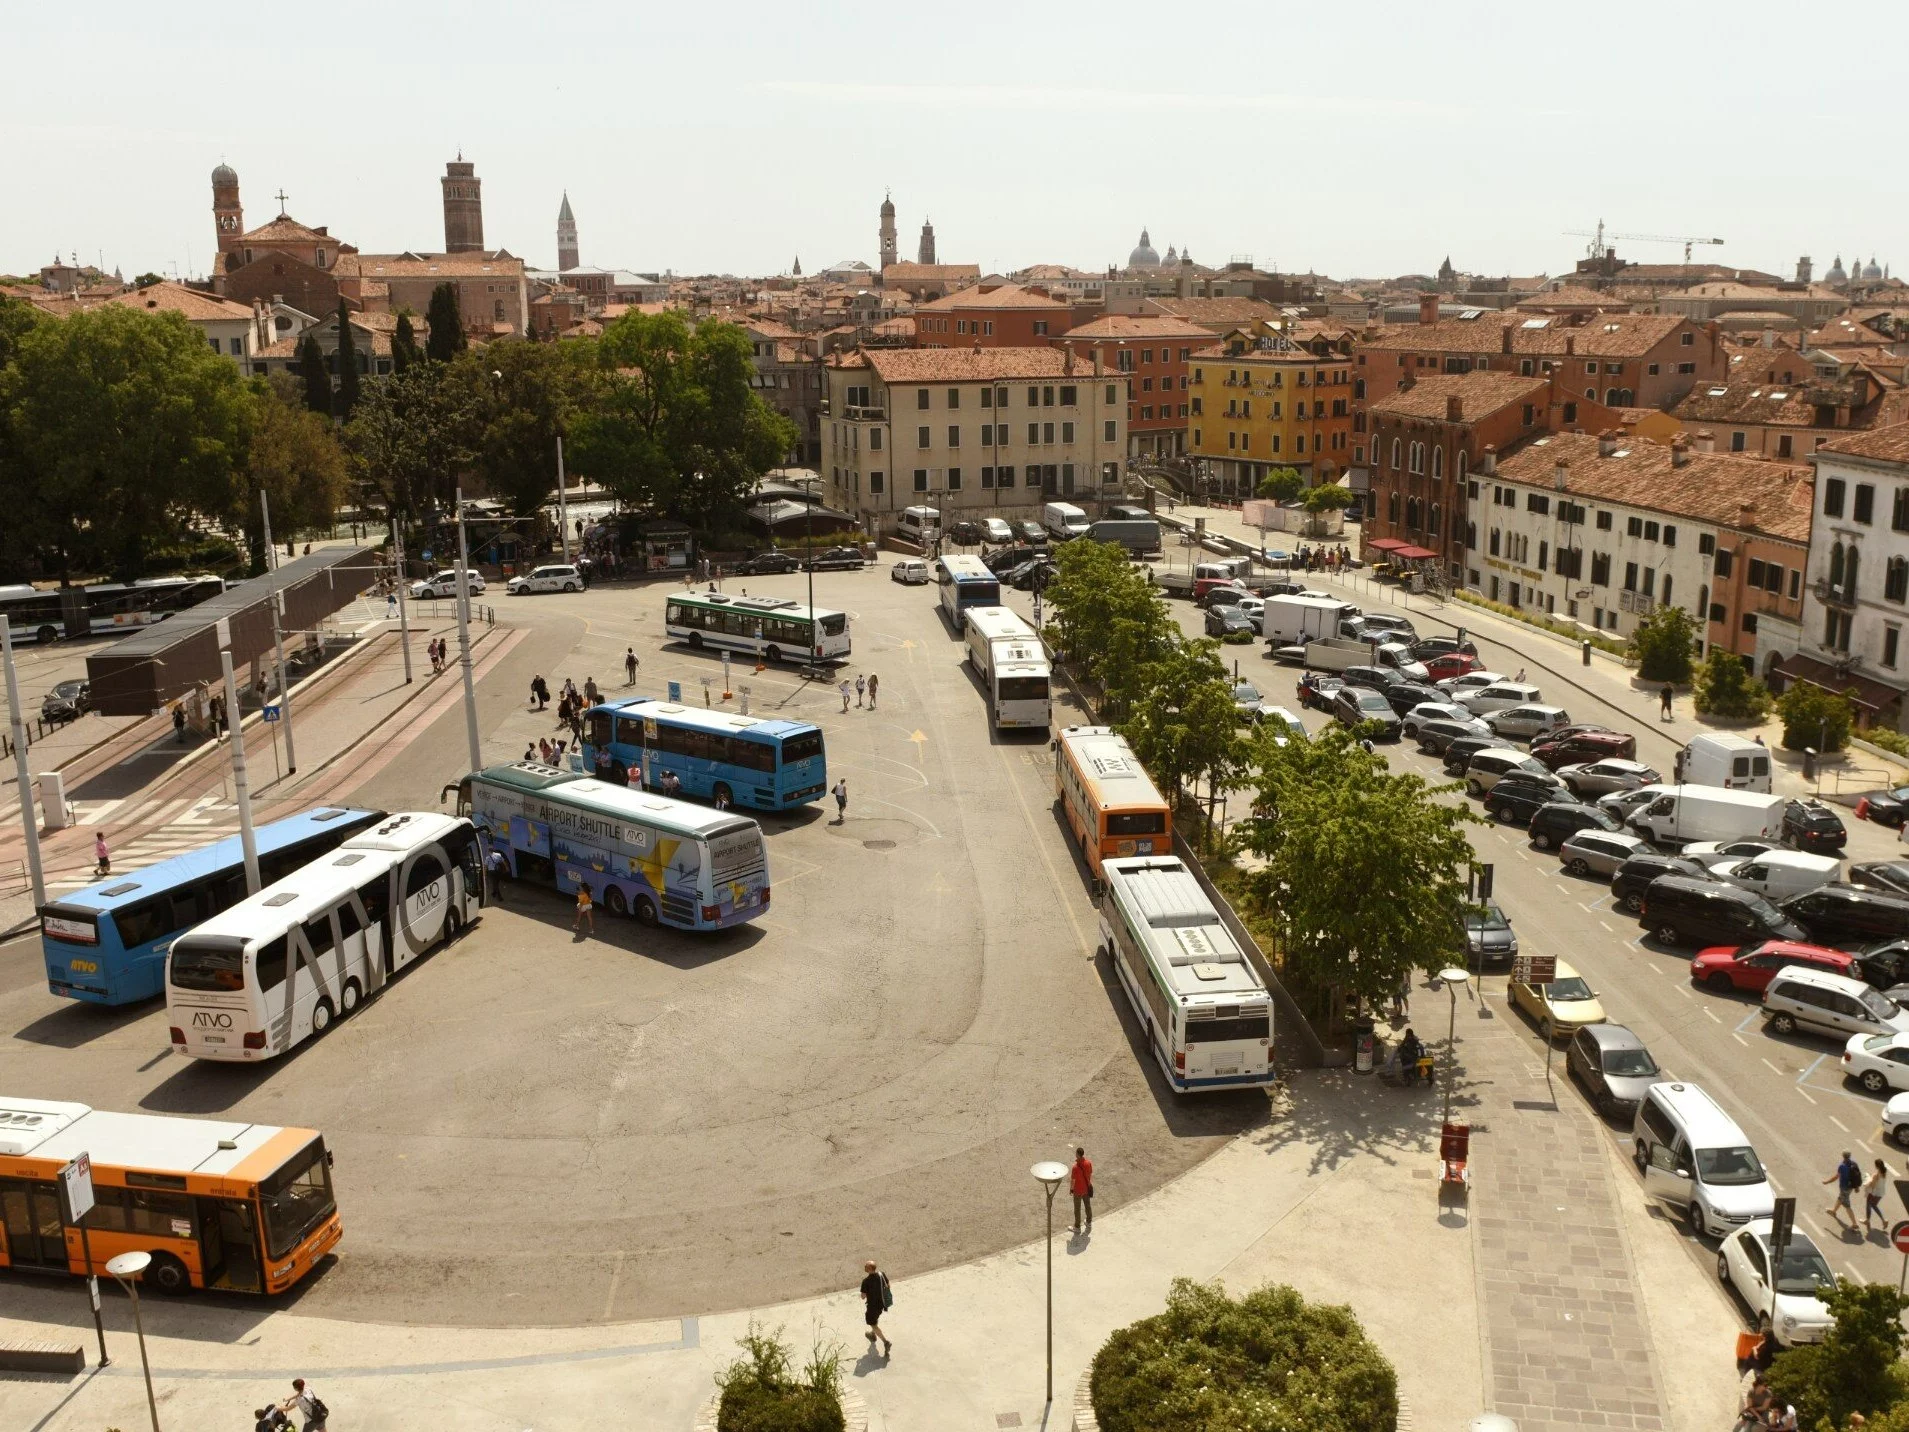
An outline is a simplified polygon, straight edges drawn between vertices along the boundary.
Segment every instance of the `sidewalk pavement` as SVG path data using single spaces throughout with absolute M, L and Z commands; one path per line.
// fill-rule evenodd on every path
M 1570 1089 L 1550 1105 L 1535 1055 L 1493 992 L 1491 1019 L 1461 995 L 1457 1106 L 1473 1124 L 1471 1201 L 1441 1201 L 1436 1174 L 1441 1095 L 1342 1071 L 1307 1072 L 1267 1122 L 1176 1181 L 1098 1221 L 1091 1237 L 1070 1237 L 1068 1199 L 1058 1198 L 1053 1252 L 1055 1429 L 1067 1427 L 1073 1389 L 1109 1331 L 1159 1310 L 1172 1277 L 1223 1278 L 1235 1292 L 1280 1280 L 1317 1299 L 1349 1303 L 1397 1369 L 1411 1432 L 1460 1428 L 1488 1406 L 1517 1416 L 1522 1432 L 1596 1426 L 1712 1432 L 1734 1411 L 1733 1339 L 1739 1323 L 1704 1268 L 1649 1214 L 1613 1143 Z M 1030 1242 L 969 1264 L 925 1273 L 896 1267 L 891 1361 L 866 1353 L 855 1292 L 861 1249 L 842 1268 L 843 1293 L 779 1306 L 642 1323 L 510 1330 L 339 1323 L 229 1302 L 143 1300 L 162 1427 L 241 1426 L 251 1410 L 307 1376 L 352 1432 L 448 1425 L 483 1432 L 629 1426 L 686 1429 L 750 1321 L 783 1326 L 800 1353 L 818 1331 L 845 1344 L 853 1386 L 870 1402 L 872 1429 L 970 1429 L 1041 1426 L 1045 1387 L 1043 1199 L 1031 1176 L 1022 1190 Z M 125 1299 L 107 1294 L 111 1368 L 70 1379 L 17 1377 L 0 1383 L 0 1426 L 67 1432 L 145 1426 L 144 1392 Z M 54 1337 L 93 1344 L 81 1285 L 14 1281 L 0 1340 Z M 1445 995 L 1420 995 L 1426 1034 L 1440 1035 Z M 1117 1187 L 1120 1169 L 1101 1167 L 1096 1182 Z M 867 1255 L 881 1258 L 879 1230 L 870 1230 Z M 353 1257 L 347 1207 L 343 1265 Z

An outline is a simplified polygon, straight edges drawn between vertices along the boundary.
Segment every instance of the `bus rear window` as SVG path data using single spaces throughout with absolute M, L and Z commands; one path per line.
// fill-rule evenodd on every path
M 1270 1015 L 1209 1019 L 1189 1019 L 1185 1026 L 1185 1040 L 1188 1045 L 1245 1042 L 1252 1042 L 1270 1038 Z
M 831 636 L 842 634 L 846 630 L 847 618 L 846 614 L 831 614 L 822 618 L 820 623 L 824 633 Z
M 1149 812 L 1111 813 L 1106 817 L 1108 836 L 1129 836 L 1164 834 L 1166 817 L 1163 812 L 1151 811 Z
M 201 939 L 176 941 L 170 952 L 170 983 L 177 988 L 205 992 L 231 992 L 243 989 L 243 942 L 236 939 Z
M 819 757 L 823 754 L 823 738 L 819 730 L 786 738 L 782 744 L 782 760 L 785 765 Z
M 1046 677 L 1006 677 L 999 681 L 999 695 L 1002 700 L 1043 700 L 1049 697 L 1049 683 Z
M 50 906 L 42 911 L 42 932 L 46 938 L 65 943 L 92 946 L 99 944 L 97 918 L 94 912 Z

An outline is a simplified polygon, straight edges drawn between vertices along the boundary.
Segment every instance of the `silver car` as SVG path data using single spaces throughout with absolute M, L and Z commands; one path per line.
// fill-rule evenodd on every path
M 1556 773 L 1580 799 L 1657 784 L 1662 779 L 1654 769 L 1634 760 L 1609 758 L 1593 762 L 1570 765 L 1560 768 Z
M 1660 793 L 1645 787 L 1632 790 L 1619 791 L 1597 797 L 1595 803 L 1598 808 L 1608 812 L 1623 821 L 1636 809 L 1654 799 Z
M 1571 723 L 1570 715 L 1564 708 L 1527 701 L 1507 708 L 1490 711 L 1483 716 L 1495 734 L 1526 741 L 1533 741 Z
M 1560 860 L 1566 869 L 1579 876 L 1594 874 L 1610 877 L 1631 856 L 1650 852 L 1651 847 L 1647 841 L 1635 835 L 1585 828 L 1566 838 L 1559 847 Z
M 1476 735 L 1488 736 L 1493 733 L 1484 722 L 1475 717 L 1464 707 L 1452 702 L 1423 702 L 1409 710 L 1403 717 L 1403 727 L 1406 738 L 1416 738 L 1419 726 L 1425 721 L 1432 720 L 1454 721 L 1468 725 Z

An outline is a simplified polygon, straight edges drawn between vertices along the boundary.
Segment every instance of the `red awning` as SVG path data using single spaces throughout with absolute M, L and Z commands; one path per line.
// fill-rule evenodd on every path
M 1381 538 L 1367 541 L 1364 545 L 1369 549 L 1387 552 L 1409 545 L 1399 539 Z
M 1437 560 L 1439 553 L 1418 546 L 1408 545 L 1401 545 L 1394 549 L 1392 555 L 1401 560 L 1413 561 L 1430 560 Z

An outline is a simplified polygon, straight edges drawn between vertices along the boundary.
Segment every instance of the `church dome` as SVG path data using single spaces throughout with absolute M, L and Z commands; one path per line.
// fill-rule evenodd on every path
M 239 180 L 235 170 L 222 162 L 212 171 L 211 182 L 215 185 L 236 185 Z
M 1839 284 L 1848 281 L 1839 253 L 1825 276 L 1825 282 L 1832 284 Z
M 1871 261 L 1863 268 L 1862 277 L 1866 280 L 1880 281 L 1884 274 L 1872 254 Z
M 890 196 L 885 197 L 880 209 L 880 215 L 884 218 L 893 218 L 897 212 Z
M 1165 262 L 1170 265 L 1177 263 L 1178 257 L 1175 247 L 1171 245 L 1165 257 Z
M 1148 231 L 1143 228 L 1138 245 L 1131 251 L 1128 261 L 1128 268 L 1151 268 L 1160 266 L 1160 256 L 1151 245 Z

